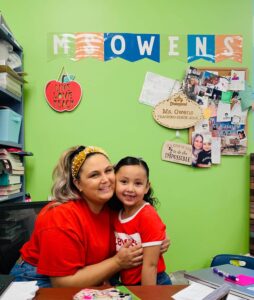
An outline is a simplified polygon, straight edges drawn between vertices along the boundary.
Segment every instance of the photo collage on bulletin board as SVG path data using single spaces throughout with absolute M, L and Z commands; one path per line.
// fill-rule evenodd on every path
M 221 163 L 221 155 L 230 155 L 235 156 L 247 154 L 247 117 L 248 111 L 253 105 L 252 87 L 247 84 L 247 68 L 199 68 L 189 67 L 186 71 L 181 82 L 180 81 L 147 71 L 139 99 L 140 103 L 149 105 L 154 108 L 153 115 L 155 121 L 161 125 L 171 129 L 182 129 L 189 128 L 189 144 L 178 143 L 171 141 L 166 141 L 163 146 L 162 151 L 162 159 L 168 161 L 203 168 L 211 167 L 212 165 Z M 190 102 L 194 103 L 201 111 L 202 117 L 199 117 L 198 111 Z M 192 122 L 190 126 L 185 125 Z
M 187 71 L 184 81 L 183 86 L 184 93 L 191 99 L 196 102 L 202 107 L 204 119 L 196 124 L 194 127 L 189 130 L 190 134 L 190 140 L 193 150 L 193 158 L 192 165 L 196 167 L 206 167 L 220 163 L 220 155 L 245 155 L 247 151 L 247 118 L 248 108 L 244 106 L 246 94 L 246 82 L 247 69 L 209 69 L 209 70 L 190 67 Z

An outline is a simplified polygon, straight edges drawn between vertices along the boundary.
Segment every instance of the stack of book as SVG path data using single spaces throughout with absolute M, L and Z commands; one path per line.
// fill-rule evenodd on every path
M 18 184 L 12 184 L 5 186 L 0 186 L 0 196 L 5 196 L 18 193 L 20 192 L 22 184 L 20 183 Z
M 0 148 L 0 166 L 1 164 L 0 173 L 0 201 L 2 196 L 7 196 L 13 194 L 19 193 L 21 190 L 22 185 L 21 181 L 21 177 L 24 173 L 24 168 L 23 163 L 19 155 L 8 152 L 8 150 L 4 148 Z
M 12 70 L 9 66 L 5 65 L 0 65 L 0 87 L 7 90 L 8 91 L 17 96 L 20 97 L 22 96 L 22 86 L 25 81 L 23 79 L 19 74 Z
M 21 97 L 22 93 L 22 86 L 21 82 L 20 82 L 13 77 L 7 73 L 0 73 L 0 87 L 7 90 L 8 91 L 14 94 L 19 97 Z

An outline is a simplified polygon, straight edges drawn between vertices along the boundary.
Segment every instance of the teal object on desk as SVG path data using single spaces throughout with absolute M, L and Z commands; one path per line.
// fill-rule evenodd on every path
M 225 283 L 225 278 L 222 276 L 220 276 L 214 272 L 212 267 L 208 268 L 184 273 L 185 278 L 191 281 L 200 283 L 211 287 L 216 288 L 220 286 Z M 231 288 L 230 293 L 234 295 L 238 296 L 244 299 L 254 299 L 254 285 L 242 286 L 235 283 L 227 281 Z M 232 275 L 244 274 L 245 275 L 254 277 L 254 270 L 242 267 L 233 266 L 229 264 L 225 264 L 218 267 L 220 271 Z

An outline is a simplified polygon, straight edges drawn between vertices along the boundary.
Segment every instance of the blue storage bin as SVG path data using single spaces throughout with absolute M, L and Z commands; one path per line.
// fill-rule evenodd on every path
M 0 107 L 0 141 L 7 141 L 11 142 L 18 143 L 22 119 L 22 116 L 11 109 L 6 107 Z

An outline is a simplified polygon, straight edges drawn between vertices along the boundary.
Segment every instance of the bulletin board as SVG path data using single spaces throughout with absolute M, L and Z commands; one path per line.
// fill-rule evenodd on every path
M 217 111 L 218 105 L 222 97 L 221 92 L 216 94 L 216 90 L 213 90 L 208 96 L 209 105 L 214 105 L 215 109 L 215 112 L 208 111 L 204 108 L 204 117 L 208 120 L 207 127 L 213 138 L 214 137 L 220 137 L 221 139 L 220 148 L 221 146 L 221 155 L 245 155 L 247 151 L 247 110 L 246 112 L 244 120 L 236 120 L 233 115 L 229 117 L 228 121 L 217 121 Z M 229 68 L 204 67 L 196 69 L 199 72 L 205 72 L 217 74 L 215 76 L 225 79 L 230 78 L 233 72 L 235 71 L 239 73 L 244 72 L 244 81 L 247 82 L 248 76 L 248 68 Z M 233 113 L 236 107 L 240 107 L 241 99 L 239 91 L 235 90 L 231 90 L 232 94 L 229 99 L 230 105 L 230 109 Z M 198 97 L 194 99 L 193 96 L 195 94 L 193 89 L 193 94 L 188 95 L 198 102 L 202 103 L 203 99 L 203 92 L 202 90 L 197 93 Z M 194 126 L 189 129 L 189 143 L 192 143 L 192 139 L 195 131 L 197 131 Z M 201 94 L 199 97 L 199 92 Z

